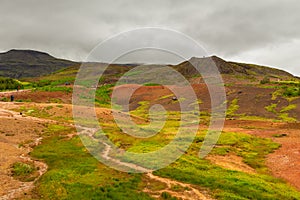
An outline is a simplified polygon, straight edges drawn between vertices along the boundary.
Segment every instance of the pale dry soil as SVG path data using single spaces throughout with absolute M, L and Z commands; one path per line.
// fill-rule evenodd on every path
M 239 171 L 251 174 L 255 174 L 256 173 L 255 169 L 254 169 L 243 162 L 243 158 L 240 157 L 234 154 L 229 154 L 224 156 L 218 155 L 209 155 L 205 158 L 207 159 L 211 161 L 211 162 L 224 168 L 232 170 Z
M 1 182 L 0 193 L 0 199 L 11 199 L 20 198 L 30 194 L 31 191 L 34 187 L 34 182 L 41 176 L 45 173 L 47 169 L 47 165 L 37 160 L 31 159 L 28 154 L 32 149 L 35 146 L 39 144 L 42 138 L 40 136 L 45 128 L 46 120 L 29 117 L 24 117 L 18 113 L 0 108 L 0 120 L 1 124 L 0 129 L 0 178 Z M 20 181 L 12 177 L 11 167 L 15 162 L 20 162 L 24 163 L 33 164 L 37 170 L 33 181 L 25 182 Z

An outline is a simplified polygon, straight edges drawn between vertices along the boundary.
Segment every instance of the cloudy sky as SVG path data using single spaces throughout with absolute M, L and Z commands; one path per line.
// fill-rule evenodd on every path
M 300 76 L 300 61 L 298 57 L 300 50 L 300 0 L 266 0 L 262 1 L 220 0 L 192 0 L 188 1 L 176 0 L 153 0 L 149 1 L 139 0 L 91 0 L 87 1 L 71 0 L 0 0 L 0 34 L 1 40 L 0 51 L 4 52 L 13 48 L 20 49 L 33 49 L 47 52 L 55 56 L 79 61 L 84 60 L 92 49 L 101 42 L 110 37 L 121 32 L 143 27 L 158 27 L 176 30 L 191 37 L 204 47 L 209 54 L 217 55 L 227 60 L 256 63 L 284 69 Z

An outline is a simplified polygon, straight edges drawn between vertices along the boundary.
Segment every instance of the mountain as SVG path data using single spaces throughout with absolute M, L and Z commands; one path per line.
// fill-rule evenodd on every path
M 187 61 L 185 61 L 177 65 L 173 66 L 174 68 L 182 74 L 186 76 L 190 76 L 191 77 L 196 75 L 200 73 L 193 67 L 199 67 L 205 70 L 206 69 L 210 70 L 212 66 L 216 66 L 221 74 L 239 75 L 252 76 L 259 76 L 282 77 L 286 77 L 293 78 L 295 77 L 291 74 L 285 71 L 273 68 L 251 64 L 240 63 L 234 62 L 229 62 L 222 59 L 216 56 L 211 56 L 213 57 L 198 58 L 194 57 Z
M 54 72 L 77 64 L 76 62 L 56 58 L 46 53 L 37 51 L 29 50 L 11 50 L 4 53 L 0 53 L 0 76 L 7 77 L 16 78 L 33 77 L 37 77 L 49 74 Z
M 52 73 L 73 66 L 79 67 L 80 63 L 56 58 L 46 53 L 32 50 L 11 50 L 5 53 L 0 53 L 0 76 L 13 78 L 38 77 L 51 74 Z M 199 75 L 199 73 L 193 66 L 199 67 L 205 70 L 210 70 L 212 66 L 216 66 L 221 74 L 248 76 L 267 76 L 277 78 L 295 78 L 292 74 L 278 69 L 257 65 L 233 62 L 226 61 L 216 56 L 210 56 L 212 57 L 198 58 L 194 57 L 177 65 L 170 65 L 176 70 L 186 77 L 194 77 Z M 106 71 L 105 75 L 110 77 L 107 79 L 115 79 L 136 66 L 136 64 L 110 64 Z M 162 67 L 165 65 L 156 65 Z

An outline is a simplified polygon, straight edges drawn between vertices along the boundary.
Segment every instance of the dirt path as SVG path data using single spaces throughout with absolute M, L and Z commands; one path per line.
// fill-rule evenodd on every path
M 24 194 L 29 192 L 34 189 L 35 185 L 34 185 L 37 180 L 44 174 L 45 174 L 48 168 L 48 166 L 44 163 L 40 161 L 31 159 L 28 154 L 24 156 L 20 156 L 21 160 L 26 163 L 31 162 L 29 163 L 33 163 L 34 165 L 38 170 L 38 176 L 33 180 L 35 181 L 27 182 L 22 182 L 20 186 L 18 188 L 9 190 L 6 192 L 7 194 L 0 197 L 0 200 L 8 200 L 22 197 Z M 39 142 L 39 138 L 40 139 L 39 137 L 35 142 Z
M 15 94 L 27 92 L 32 90 L 28 89 L 22 89 L 24 90 L 15 91 L 17 90 L 9 91 L 0 92 L 0 96 L 15 95 Z
M 156 198 L 159 198 L 163 192 L 166 192 L 170 194 L 174 197 L 185 200 L 191 200 L 189 199 L 198 200 L 212 200 L 207 193 L 202 192 L 190 184 L 180 182 L 166 178 L 164 178 L 154 175 L 151 170 L 148 169 L 135 164 L 131 163 L 124 162 L 118 159 L 110 157 L 111 146 L 105 143 L 106 142 L 101 142 L 104 144 L 105 148 L 102 152 L 101 156 L 105 159 L 115 163 L 124 167 L 134 169 L 135 171 L 144 172 L 146 177 L 151 180 L 156 181 L 163 183 L 167 186 L 166 188 L 158 191 L 152 191 L 147 188 L 146 187 L 143 191 L 150 194 L 152 196 Z M 93 135 L 97 132 L 97 129 L 81 127 L 82 126 L 78 127 L 83 130 L 78 133 L 87 135 L 93 139 L 94 139 Z M 181 191 L 171 190 L 175 186 L 179 186 L 183 189 Z
M 156 198 L 158 198 L 165 192 L 170 194 L 174 197 L 185 200 L 191 200 L 189 199 L 198 200 L 212 200 L 212 198 L 210 198 L 208 194 L 204 194 L 204 192 L 200 192 L 200 191 L 190 184 L 188 184 L 172 180 L 167 178 L 163 178 L 155 175 L 152 174 L 154 173 L 147 173 L 146 175 L 149 179 L 160 182 L 166 184 L 167 187 L 164 189 L 155 191 L 155 192 L 152 191 L 147 188 L 146 187 L 143 191 L 150 194 L 152 196 Z M 177 190 L 171 189 L 176 187 L 178 188 L 179 185 L 181 188 L 181 190 Z

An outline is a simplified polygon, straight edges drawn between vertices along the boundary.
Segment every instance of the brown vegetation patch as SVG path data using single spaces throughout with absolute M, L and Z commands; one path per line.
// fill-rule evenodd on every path
M 205 158 L 209 160 L 213 163 L 227 169 L 244 172 L 251 174 L 257 173 L 255 171 L 255 170 L 243 162 L 243 160 L 241 157 L 231 154 L 229 154 L 224 156 L 216 155 L 210 155 Z

